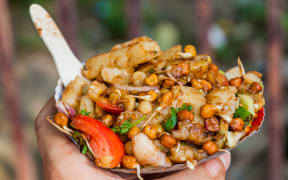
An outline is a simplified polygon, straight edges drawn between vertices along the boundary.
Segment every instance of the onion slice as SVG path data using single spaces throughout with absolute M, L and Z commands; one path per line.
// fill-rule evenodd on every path
M 71 106 L 67 104 L 65 104 L 61 101 L 59 101 L 61 100 L 57 101 L 55 107 L 56 105 L 56 108 L 58 111 L 63 113 L 70 118 L 73 118 L 76 114 L 76 110 Z
M 159 90 L 159 86 L 143 86 L 139 87 L 131 86 L 126 85 L 114 84 L 115 87 L 122 90 L 131 91 L 137 91 L 144 92 L 154 90 Z
M 67 116 L 69 116 L 69 113 L 63 103 L 59 100 L 60 101 L 57 101 L 55 105 L 58 112 L 62 112 L 63 113 Z

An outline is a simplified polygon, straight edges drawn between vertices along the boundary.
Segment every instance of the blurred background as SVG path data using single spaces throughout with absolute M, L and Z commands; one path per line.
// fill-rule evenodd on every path
M 227 179 L 239 180 L 288 179 L 288 149 L 285 141 L 288 113 L 287 109 L 288 67 L 287 52 L 288 46 L 286 42 L 288 29 L 288 3 L 280 0 L 177 0 L 96 0 L 92 1 L 86 0 L 77 1 L 73 0 L 0 0 L 0 125 L 0 179 L 43 179 L 43 175 L 40 156 L 38 151 L 34 127 L 34 119 L 47 100 L 53 95 L 58 77 L 52 58 L 34 28 L 29 16 L 29 6 L 33 3 L 38 3 L 44 6 L 54 18 L 70 44 L 73 50 L 82 61 L 98 53 L 107 51 L 116 43 L 122 42 L 140 35 L 146 35 L 157 41 L 163 50 L 177 44 L 185 45 L 191 44 L 196 46 L 199 53 L 211 54 L 213 60 L 224 70 L 236 65 L 237 56 L 240 56 L 247 70 L 256 70 L 264 74 L 266 105 L 266 113 L 264 125 L 259 133 L 255 135 L 232 151 L 232 163 L 227 175 Z

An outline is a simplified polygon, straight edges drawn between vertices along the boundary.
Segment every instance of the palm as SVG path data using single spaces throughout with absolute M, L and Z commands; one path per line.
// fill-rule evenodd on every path
M 36 119 L 36 128 L 39 148 L 43 161 L 45 177 L 48 179 L 112 179 L 116 179 L 120 177 L 96 167 L 93 162 L 79 152 L 79 148 L 76 146 L 63 134 L 50 125 L 46 119 L 48 116 L 52 117 L 56 112 L 54 99 L 50 99 L 41 111 Z
M 70 139 L 50 125 L 46 119 L 48 116 L 53 117 L 56 112 L 54 98 L 51 98 L 38 115 L 35 122 L 38 145 L 43 162 L 45 179 L 106 179 L 123 179 L 120 177 L 127 179 L 136 179 L 136 175 L 121 174 L 121 177 L 113 173 L 96 167 L 95 164 L 79 152 L 79 148 L 72 143 Z M 225 179 L 225 169 L 227 169 L 230 163 L 230 154 L 226 153 L 221 159 L 217 158 L 206 162 L 200 165 L 194 170 L 185 170 L 172 174 L 165 174 L 165 179 L 203 179 L 207 180 L 214 179 Z M 163 174 L 156 174 L 152 176 L 147 174 L 147 178 L 151 179 L 162 176 L 163 178 Z M 223 163 L 223 157 L 226 162 Z M 211 169 L 214 171 L 211 173 Z

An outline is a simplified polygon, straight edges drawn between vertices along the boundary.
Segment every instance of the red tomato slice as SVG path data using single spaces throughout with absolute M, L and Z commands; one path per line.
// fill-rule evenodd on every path
M 264 119 L 265 112 L 264 111 L 264 107 L 260 109 L 257 113 L 257 118 L 253 121 L 249 130 L 246 135 L 246 136 L 253 132 L 254 131 L 258 130 L 262 123 Z
M 114 168 L 118 166 L 121 160 L 124 155 L 124 146 L 122 142 L 118 136 L 112 130 L 107 127 L 101 122 L 97 120 L 90 117 L 81 115 L 77 115 L 71 122 L 71 126 L 82 131 L 84 134 L 88 134 L 90 136 L 89 139 L 89 143 L 95 155 L 95 162 L 97 166 L 105 168 Z
M 97 105 L 103 109 L 104 111 L 114 114 L 119 114 L 124 111 L 124 108 L 116 105 L 114 105 L 107 101 L 99 100 L 97 102 L 96 100 L 96 105 Z

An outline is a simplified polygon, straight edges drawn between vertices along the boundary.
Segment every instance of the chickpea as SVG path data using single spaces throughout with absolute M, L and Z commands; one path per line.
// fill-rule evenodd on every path
M 212 87 L 211 83 L 206 80 L 202 79 L 201 81 L 200 79 L 201 85 L 202 83 L 203 88 L 206 92 L 210 91 L 212 88 Z
M 229 81 L 229 84 L 232 86 L 234 86 L 238 88 L 241 86 L 242 82 L 243 81 L 241 77 L 237 77 L 232 79 Z
M 216 144 L 215 143 L 211 141 L 208 141 L 204 143 L 202 147 L 202 149 L 206 151 L 208 155 L 211 155 L 215 154 L 218 150 L 218 148 Z
M 141 101 L 138 106 L 138 111 L 139 111 L 144 114 L 150 114 L 148 113 L 152 112 L 153 108 L 151 102 L 147 101 Z
M 202 89 L 203 87 L 201 83 L 195 79 L 193 79 L 192 82 L 192 87 L 198 89 Z
M 203 79 L 199 80 L 193 79 L 192 82 L 192 87 L 193 87 L 197 89 L 202 89 L 207 92 L 211 90 L 212 88 L 212 87 L 211 83 L 206 80 Z
M 169 79 L 165 79 L 163 85 L 164 88 L 171 88 L 175 83 L 173 80 Z
M 156 131 L 157 136 L 158 138 L 160 134 L 164 132 L 164 130 L 161 124 L 154 124 L 150 126 L 152 126 L 152 129 L 153 127 Z
M 126 154 L 131 155 L 133 155 L 133 146 L 132 141 L 127 141 L 125 144 L 125 150 Z
M 119 95 L 116 93 L 112 93 L 109 95 L 109 99 L 112 104 L 118 104 L 119 99 Z
M 208 70 L 207 75 L 207 79 L 211 84 L 215 85 L 216 83 L 216 74 L 215 76 L 216 73 L 214 71 Z
M 140 132 L 140 130 L 137 126 L 133 126 L 135 127 L 132 127 L 129 131 L 127 135 L 128 135 L 129 139 L 130 139 L 134 138 L 132 137 L 136 135 Z
M 186 45 L 184 48 L 184 52 L 187 53 L 185 52 L 190 52 L 192 56 L 193 57 L 197 55 L 197 52 L 195 47 L 191 45 Z
M 157 98 L 157 93 L 154 91 L 149 91 L 148 94 L 149 95 L 151 96 L 151 101 L 155 101 Z
M 216 72 L 219 70 L 218 66 L 214 64 L 210 64 L 209 66 L 209 70 Z
M 142 85 L 144 81 L 147 76 L 144 72 L 140 71 L 137 71 L 133 73 L 132 77 L 133 85 L 137 86 L 141 86 Z
M 68 118 L 64 113 L 60 112 L 56 113 L 56 115 L 54 116 L 54 120 L 56 124 L 63 128 L 65 126 L 67 126 L 68 122 Z
M 123 99 L 125 100 L 123 102 L 125 110 L 129 111 L 133 111 L 136 106 L 136 101 L 135 97 L 130 96 L 128 95 L 124 95 Z
M 145 79 L 145 83 L 150 86 L 154 86 L 158 84 L 158 76 L 154 73 L 152 74 L 151 74 Z
M 174 95 L 173 92 L 169 91 L 164 94 L 163 95 L 161 99 L 161 103 L 160 101 L 161 106 L 166 106 L 170 104 L 172 100 Z
M 114 119 L 112 115 L 108 114 L 107 114 L 103 116 L 102 121 L 107 127 L 109 127 L 113 125 L 114 121 Z
M 207 104 L 203 105 L 200 109 L 200 116 L 203 118 L 212 118 L 214 116 L 216 109 L 216 107 L 214 105 L 210 104 Z
M 161 137 L 161 138 L 160 142 L 163 146 L 167 148 L 171 148 L 175 147 L 176 143 L 177 143 L 175 138 L 169 135 L 165 134 Z
M 157 138 L 157 132 L 155 128 L 149 125 L 145 126 L 145 127 L 143 131 L 145 135 L 146 134 L 149 138 L 153 140 Z
M 124 156 L 123 156 L 122 160 L 122 164 L 124 168 L 130 169 L 134 169 L 138 166 L 140 165 L 138 164 L 135 157 L 127 155 L 126 155 Z
M 234 119 L 230 122 L 229 126 L 232 131 L 242 131 L 244 126 L 244 121 L 240 118 L 232 118 Z
M 171 74 L 175 77 L 176 77 L 176 78 L 184 75 L 188 75 L 190 71 L 190 67 L 189 64 L 182 62 L 178 64 L 173 66 L 171 70 Z
M 225 75 L 219 72 L 217 73 L 216 74 L 216 85 L 217 87 L 228 86 L 229 84 L 228 80 Z
M 250 85 L 250 89 L 253 94 L 256 94 L 262 91 L 262 87 L 258 82 L 254 82 Z
M 94 101 L 95 101 L 106 91 L 107 87 L 104 85 L 106 84 L 100 83 L 97 81 L 93 81 L 89 86 L 87 93 L 87 96 Z
M 193 112 L 185 110 L 183 110 L 177 113 L 177 117 L 178 121 L 189 120 L 192 122 L 194 118 L 194 116 Z

